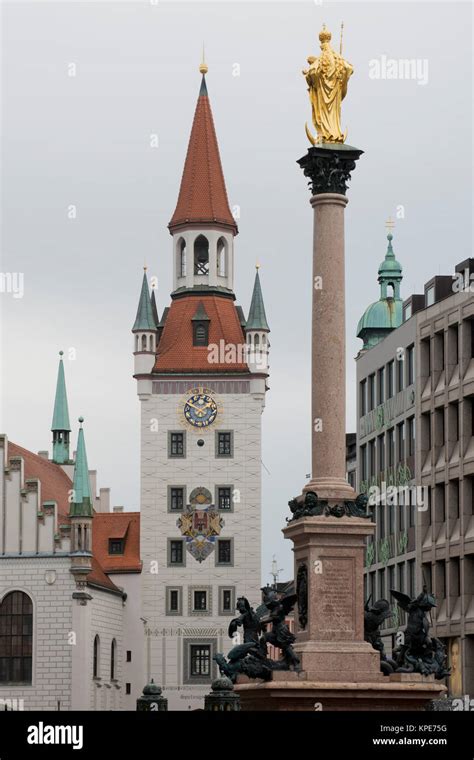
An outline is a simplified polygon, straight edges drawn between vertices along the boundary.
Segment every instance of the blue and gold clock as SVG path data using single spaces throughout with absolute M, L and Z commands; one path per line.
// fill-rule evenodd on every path
M 199 392 L 190 396 L 184 403 L 184 416 L 187 422 L 197 428 L 204 428 L 210 426 L 216 419 L 218 412 L 217 402 L 209 394 Z

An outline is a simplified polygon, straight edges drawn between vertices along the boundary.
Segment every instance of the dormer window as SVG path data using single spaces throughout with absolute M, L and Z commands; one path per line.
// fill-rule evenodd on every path
M 109 555 L 124 555 L 124 539 L 109 539 Z
M 208 346 L 208 322 L 194 322 L 194 327 L 193 346 Z

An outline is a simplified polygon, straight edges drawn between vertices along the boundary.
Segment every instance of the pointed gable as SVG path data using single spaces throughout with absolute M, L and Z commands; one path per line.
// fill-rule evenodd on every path
M 214 124 L 204 74 L 194 116 L 176 209 L 168 226 L 171 232 L 181 225 L 193 223 L 214 223 L 232 230 L 236 235 L 237 226 L 230 210 Z

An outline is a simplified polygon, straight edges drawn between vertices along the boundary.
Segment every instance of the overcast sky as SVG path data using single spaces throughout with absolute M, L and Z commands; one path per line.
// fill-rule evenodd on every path
M 230 202 L 241 209 L 235 255 L 237 301 L 248 311 L 257 258 L 271 333 L 271 372 L 263 423 L 263 509 L 264 519 L 263 580 L 267 582 L 273 553 L 285 579 L 292 576 L 291 546 L 281 535 L 289 498 L 300 493 L 310 469 L 310 333 L 312 217 L 306 180 L 295 161 L 307 151 L 304 123 L 311 118 L 302 70 L 309 54 L 318 54 L 318 32 L 325 21 L 338 48 L 341 19 L 345 24 L 344 55 L 355 67 L 341 115 L 348 143 L 365 151 L 352 178 L 346 217 L 348 431 L 355 430 L 355 356 L 361 345 L 354 332 L 365 306 L 378 298 L 377 269 L 386 251 L 385 220 L 403 205 L 405 218 L 397 221 L 393 247 L 403 267 L 402 298 L 421 290 L 433 274 L 453 272 L 455 264 L 472 255 L 471 134 L 472 25 L 470 3 L 211 2 L 62 2 L 2 3 L 2 272 L 24 273 L 24 298 L 2 293 L 2 428 L 14 441 L 34 451 L 49 447 L 58 350 L 76 350 L 76 359 L 65 362 L 71 422 L 84 415 L 89 465 L 99 470 L 99 485 L 112 487 L 112 502 L 133 510 L 139 508 L 139 407 L 133 373 L 131 328 L 135 317 L 144 260 L 159 281 L 158 304 L 160 315 L 171 291 L 171 238 L 166 227 L 175 206 L 200 80 L 198 68 L 203 40 L 209 69 L 207 80 Z M 383 57 L 418 60 L 419 80 L 372 79 L 375 59 L 382 65 Z M 149 147 L 152 134 L 158 134 L 159 148 Z M 67 218 L 70 205 L 77 207 L 76 219 Z

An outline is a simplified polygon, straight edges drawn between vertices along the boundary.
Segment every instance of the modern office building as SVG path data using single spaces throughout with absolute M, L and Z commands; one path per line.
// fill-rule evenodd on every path
M 358 334 L 365 343 L 357 358 L 357 489 L 371 493 L 377 527 L 375 538 L 368 544 L 366 566 L 366 597 L 390 599 L 390 589 L 395 588 L 411 596 L 417 595 L 425 583 L 437 597 L 437 607 L 433 614 L 432 634 L 442 639 L 447 646 L 452 674 L 448 682 L 452 695 L 471 693 L 474 687 L 474 425 L 474 298 L 470 288 L 470 276 L 474 269 L 472 258 L 459 264 L 454 275 L 436 276 L 426 283 L 423 294 L 415 294 L 400 302 L 401 267 L 395 261 L 389 234 L 389 251 L 379 270 L 380 300 L 367 309 L 359 323 Z M 392 620 L 386 621 L 383 632 L 388 653 L 395 644 L 396 633 L 405 626 L 405 614 L 394 604 Z

